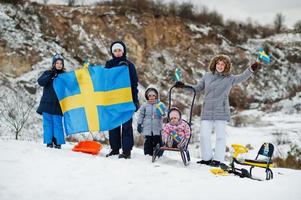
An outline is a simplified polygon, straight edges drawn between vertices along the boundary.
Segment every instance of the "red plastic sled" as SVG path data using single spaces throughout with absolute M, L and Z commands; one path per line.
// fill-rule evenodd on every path
M 74 147 L 72 150 L 73 151 L 78 152 L 89 153 L 87 154 L 97 155 L 102 148 L 102 146 L 99 142 L 93 141 L 82 141 L 80 142 L 76 145 Z

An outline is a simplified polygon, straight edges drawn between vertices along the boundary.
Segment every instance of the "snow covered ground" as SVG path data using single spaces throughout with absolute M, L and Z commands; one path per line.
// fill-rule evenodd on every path
M 296 200 L 301 199 L 300 185 L 301 181 L 301 170 L 295 170 L 278 168 L 274 169 L 274 180 L 261 182 L 248 179 L 243 179 L 235 176 L 217 177 L 209 172 L 209 167 L 196 164 L 196 158 L 192 158 L 190 166 L 184 167 L 178 154 L 174 152 L 168 152 L 155 163 L 151 163 L 151 158 L 143 156 L 143 149 L 134 148 L 131 160 L 121 160 L 116 157 L 108 158 L 104 156 L 109 150 L 107 146 L 96 156 L 81 153 L 71 152 L 73 145 L 67 144 L 60 150 L 47 148 L 40 142 L 17 141 L 9 140 L 0 140 L 0 200 L 24 200 L 41 199 L 45 200 L 88 199 L 206 199 L 212 200 L 217 199 L 254 199 L 259 197 L 263 199 L 279 199 Z

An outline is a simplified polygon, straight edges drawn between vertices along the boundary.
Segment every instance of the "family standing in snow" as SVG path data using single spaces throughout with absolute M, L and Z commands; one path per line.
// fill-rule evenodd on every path
M 204 98 L 201 116 L 201 150 L 202 160 L 196 163 L 217 166 L 224 162 L 226 146 L 225 132 L 227 123 L 230 119 L 229 93 L 233 85 L 240 83 L 248 79 L 257 68 L 259 64 L 256 62 L 246 69 L 242 74 L 236 75 L 232 75 L 230 72 L 232 65 L 229 57 L 225 55 L 218 55 L 212 58 L 208 67 L 208 71 L 198 83 L 197 85 L 191 86 L 198 92 L 204 90 Z M 106 62 L 105 68 L 111 68 L 123 65 L 127 65 L 129 70 L 133 101 L 139 114 L 137 125 L 137 131 L 145 136 L 144 148 L 144 154 L 152 156 L 156 145 L 178 148 L 189 141 L 191 130 L 190 126 L 182 119 L 180 110 L 174 107 L 169 110 L 167 116 L 167 123 L 163 125 L 163 119 L 165 116 L 165 105 L 160 101 L 158 89 L 150 87 L 146 90 L 145 95 L 146 103 L 143 104 L 139 111 L 138 90 L 138 78 L 134 64 L 127 59 L 126 54 L 126 45 L 121 41 L 112 42 L 110 49 L 112 55 L 112 59 Z M 58 100 L 52 86 L 53 80 L 57 75 L 64 72 L 64 60 L 60 57 L 54 57 L 51 70 L 46 70 L 38 80 L 39 85 L 44 87 L 43 94 L 40 105 L 37 112 L 43 115 L 44 141 L 48 147 L 53 147 L 60 148 L 60 145 L 65 143 L 62 122 L 62 114 Z M 105 156 L 108 157 L 118 155 L 118 157 L 127 159 L 131 158 L 131 151 L 134 144 L 133 134 L 132 119 L 115 128 L 109 131 L 109 140 L 111 151 Z M 211 144 L 211 134 L 213 130 L 216 134 L 215 150 L 213 152 Z M 185 87 L 184 83 L 179 81 L 175 83 L 177 87 Z M 123 149 L 120 155 L 120 149 Z

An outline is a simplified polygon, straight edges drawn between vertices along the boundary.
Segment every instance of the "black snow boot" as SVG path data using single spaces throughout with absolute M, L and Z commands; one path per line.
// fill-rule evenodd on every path
M 106 157 L 109 157 L 114 155 L 118 155 L 119 154 L 119 150 L 111 150 L 110 153 L 106 154 Z
M 59 149 L 61 149 L 61 145 L 57 145 L 57 143 L 54 147 L 54 148 Z
M 211 165 L 212 161 L 213 160 L 206 160 L 208 161 L 204 160 L 199 160 L 201 161 L 197 161 L 197 165 L 198 164 Z
M 52 148 L 53 148 L 53 144 L 51 143 L 52 144 L 47 144 L 47 147 Z
M 118 159 L 119 158 L 130 159 L 131 157 L 131 152 L 129 151 L 123 151 L 123 153 L 119 155 Z
M 211 164 L 210 165 L 214 167 L 219 167 L 221 163 L 219 162 L 221 161 L 212 160 Z

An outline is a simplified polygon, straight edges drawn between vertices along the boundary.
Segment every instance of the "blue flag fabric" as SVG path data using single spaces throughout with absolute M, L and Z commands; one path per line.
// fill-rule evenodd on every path
M 117 127 L 132 118 L 135 110 L 135 106 L 132 99 L 131 85 L 130 80 L 129 71 L 127 66 L 122 66 L 109 69 L 105 68 L 102 66 L 89 66 L 89 67 L 61 74 L 54 80 L 53 86 L 59 100 L 64 117 L 64 124 L 67 135 L 75 133 L 91 131 L 106 131 Z

